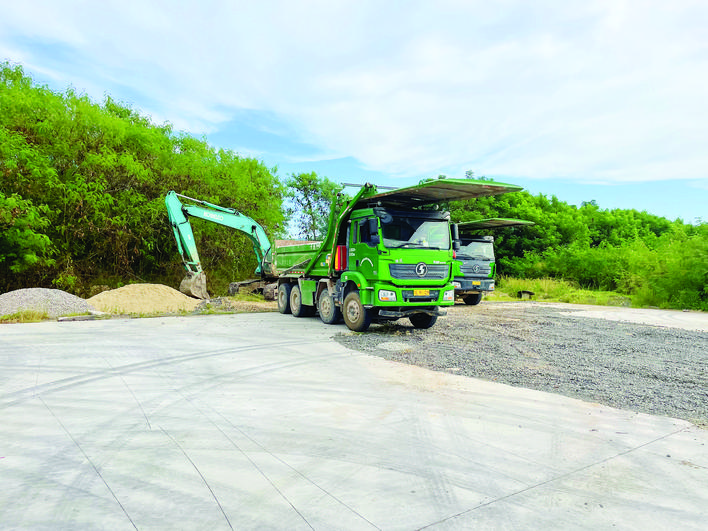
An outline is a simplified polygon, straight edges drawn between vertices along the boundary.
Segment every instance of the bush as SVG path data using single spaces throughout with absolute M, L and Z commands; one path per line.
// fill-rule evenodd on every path
M 216 150 L 194 137 L 173 133 L 170 124 L 157 125 L 108 97 L 101 106 L 70 90 L 60 94 L 34 84 L 19 66 L 0 63 L 0 288 L 7 290 L 28 286 L 58 287 L 79 295 L 86 294 L 96 278 L 119 278 L 128 281 L 159 281 L 177 286 L 182 276 L 180 259 L 164 206 L 164 196 L 171 190 L 243 211 L 270 230 L 283 223 L 283 187 L 277 177 L 259 161 L 224 150 Z M 256 264 L 249 241 L 235 232 L 206 224 L 198 230 L 200 257 L 210 272 L 210 280 L 225 291 L 228 282 L 251 275 Z

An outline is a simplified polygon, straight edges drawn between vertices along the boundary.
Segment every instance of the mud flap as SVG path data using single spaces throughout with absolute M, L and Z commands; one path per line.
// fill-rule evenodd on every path
M 189 296 L 200 299 L 211 299 L 207 291 L 206 276 L 203 270 L 199 273 L 189 272 L 181 282 L 180 284 L 179 291 Z

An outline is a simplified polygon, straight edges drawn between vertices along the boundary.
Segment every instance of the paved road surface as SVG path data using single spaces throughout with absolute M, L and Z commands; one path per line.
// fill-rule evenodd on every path
M 196 317 L 9 325 L 0 327 L 0 527 L 10 529 L 425 529 L 528 528 L 704 529 L 708 518 L 708 432 L 683 421 L 626 412 L 567 398 L 404 365 L 351 351 L 328 339 L 344 327 L 328 327 L 315 320 L 270 313 Z

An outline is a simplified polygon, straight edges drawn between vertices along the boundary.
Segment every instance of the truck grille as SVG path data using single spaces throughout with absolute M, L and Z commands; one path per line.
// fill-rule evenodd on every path
M 487 277 L 491 272 L 491 267 L 487 265 L 478 265 L 475 272 L 475 266 L 461 266 L 461 271 L 462 275 L 466 277 L 479 276 L 483 276 Z
M 449 266 L 444 264 L 426 264 L 427 268 L 426 274 L 420 277 L 416 272 L 417 264 L 390 264 L 389 267 L 390 273 L 392 278 L 401 279 L 445 279 L 449 274 Z

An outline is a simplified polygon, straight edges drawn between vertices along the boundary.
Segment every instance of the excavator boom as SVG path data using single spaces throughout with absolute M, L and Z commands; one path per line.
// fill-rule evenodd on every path
M 189 218 L 191 216 L 222 225 L 241 231 L 251 240 L 258 263 L 255 273 L 262 276 L 264 272 L 263 264 L 271 249 L 271 244 L 262 226 L 254 220 L 232 208 L 224 207 L 169 191 L 165 198 L 165 202 L 169 219 L 182 260 L 187 273 L 180 285 L 180 291 L 186 294 L 197 298 L 206 299 L 210 298 L 206 287 L 206 275 L 202 268 Z M 179 198 L 190 200 L 190 204 L 184 204 Z

